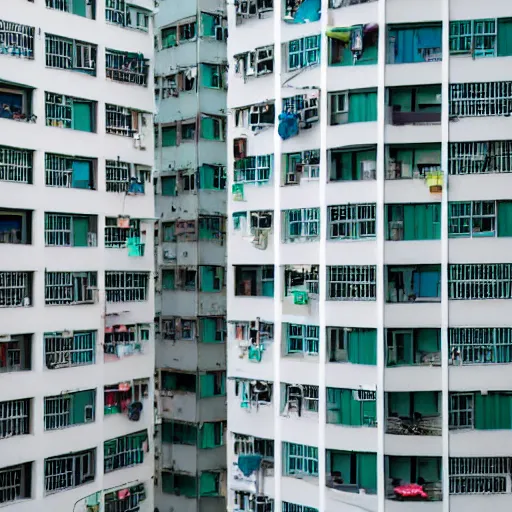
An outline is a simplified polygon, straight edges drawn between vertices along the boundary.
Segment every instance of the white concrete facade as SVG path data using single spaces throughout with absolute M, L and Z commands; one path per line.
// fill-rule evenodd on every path
M 42 510 L 106 511 L 105 500 L 128 500 L 142 512 L 153 512 L 154 430 L 153 402 L 154 398 L 154 271 L 153 248 L 154 203 L 151 174 L 154 160 L 152 121 L 154 105 L 152 74 L 153 58 L 152 0 L 134 0 L 120 9 L 117 23 L 107 21 L 106 0 L 63 2 L 37 0 L 6 2 L 1 9 L 2 30 L 1 73 L 2 115 L 0 121 L 0 205 L 3 237 L 0 246 L 0 265 L 2 276 L 0 363 L 0 472 L 2 476 L 0 507 L 19 512 Z M 119 455 L 111 469 L 105 459 L 104 442 L 143 431 L 146 441 L 134 442 L 135 457 Z M 68 96 L 71 121 L 51 121 L 47 92 Z M 106 130 L 106 104 L 124 107 L 129 117 L 124 133 Z M 18 433 L 9 424 L 9 405 L 29 399 L 28 422 Z M 23 301 L 11 300 L 15 272 L 29 272 L 29 281 L 22 292 Z M 76 393 L 90 390 L 92 398 L 82 421 L 75 415 Z M 62 288 L 51 305 L 50 272 L 62 272 Z M 77 99 L 85 100 L 90 109 L 84 118 L 90 129 L 78 128 Z M 49 396 L 62 403 L 60 428 L 49 419 L 52 413 Z M 135 234 L 118 229 L 118 216 L 139 222 Z M 25 214 L 21 240 L 6 216 Z M 126 164 L 125 173 L 115 178 L 105 169 L 108 162 Z M 52 236 L 49 213 L 59 213 L 61 238 Z M 81 186 L 74 166 L 77 162 L 88 166 L 87 184 Z M 116 414 L 106 414 L 108 387 L 120 406 Z M 78 219 L 89 219 L 85 243 L 78 240 Z M 21 94 L 23 114 L 35 115 L 29 122 L 12 115 Z M 137 420 L 128 418 L 129 403 L 140 402 L 143 408 Z M 119 63 L 110 67 L 106 60 L 106 49 L 121 52 Z M 133 58 L 143 58 L 144 68 L 135 79 Z M 136 256 L 128 253 L 129 237 L 137 237 Z M 60 37 L 61 47 L 50 47 L 48 35 Z M 26 166 L 17 166 L 19 150 L 28 158 Z M 53 463 L 50 459 L 69 456 L 68 462 Z M 117 453 L 130 450 L 120 442 L 116 444 Z M 62 167 L 55 169 L 49 163 L 58 157 Z M 23 335 L 27 338 L 21 353 L 18 338 Z M 67 117 L 63 98 L 62 111 L 52 114 Z M 61 181 L 51 183 L 53 168 Z M 128 27 L 128 11 L 133 15 L 133 25 Z M 9 227 L 14 229 L 11 239 L 5 235 Z M 27 180 L 15 171 L 24 168 Z M 94 272 L 94 278 L 79 277 Z M 82 459 L 73 456 L 86 451 Z M 54 51 L 53 65 L 49 54 Z
M 472 422 L 465 431 L 455 425 L 455 404 L 460 394 L 469 393 L 473 397 L 511 391 L 510 359 L 467 360 L 459 365 L 463 345 L 455 346 L 456 329 L 474 334 L 477 328 L 510 329 L 510 296 L 463 297 L 454 290 L 456 264 L 510 264 L 509 237 L 453 237 L 454 202 L 509 201 L 512 181 L 509 153 L 501 170 L 473 172 L 454 168 L 453 143 L 512 140 L 512 127 L 508 113 L 467 116 L 450 113 L 456 99 L 450 84 L 512 81 L 511 56 L 484 57 L 450 53 L 450 22 L 461 20 L 495 20 L 510 16 L 510 9 L 504 2 L 393 0 L 321 2 L 321 19 L 310 23 L 286 23 L 292 2 L 257 2 L 258 8 L 274 4 L 259 16 L 240 16 L 244 2 L 228 6 L 229 33 L 228 146 L 228 381 L 228 511 L 320 512 L 426 510 L 442 512 L 476 510 L 485 505 L 505 512 L 512 504 L 509 479 L 511 427 L 481 427 Z M 331 66 L 327 30 L 333 27 L 353 27 L 378 24 L 378 59 L 371 65 Z M 431 190 L 426 179 L 391 179 L 388 173 L 390 146 L 423 144 L 436 143 L 443 192 Z M 434 25 L 442 27 L 441 52 L 432 62 L 389 63 L 391 29 Z M 412 392 L 436 397 L 436 435 L 408 435 L 388 431 L 397 393 L 410 393 L 412 417 L 415 412 Z M 431 239 L 395 239 L 387 235 L 391 206 L 428 204 L 439 210 L 440 233 Z M 329 388 L 344 390 L 376 390 L 376 411 L 372 427 L 327 422 Z M 438 85 L 436 101 L 439 119 L 432 122 L 393 124 L 392 87 Z M 373 364 L 332 363 L 330 329 L 376 329 L 375 360 Z M 409 265 L 435 265 L 440 285 L 434 300 L 414 297 L 399 302 L 391 300 L 392 273 Z M 435 329 L 439 345 L 432 363 L 390 364 L 391 336 L 420 329 Z M 374 204 L 375 233 L 367 238 L 346 235 L 344 240 L 332 240 L 329 206 Z M 371 300 L 349 299 L 329 300 L 335 286 L 329 278 L 332 266 L 373 266 L 375 288 Z M 418 473 L 408 483 L 415 483 L 421 472 L 411 466 L 436 463 L 440 477 L 422 502 L 395 500 L 392 468 L 405 462 Z M 278 132 L 278 118 L 287 97 L 319 92 L 318 120 L 294 136 L 283 141 Z M 332 92 L 372 89 L 376 94 L 375 119 L 331 125 Z M 332 485 L 332 451 L 376 454 L 376 487 L 368 492 L 355 475 L 341 475 L 353 488 Z M 478 481 L 487 470 L 457 474 L 456 464 L 487 457 L 506 459 L 506 489 L 495 491 L 457 487 L 459 482 Z M 376 150 L 374 178 L 333 179 L 332 149 L 355 150 Z M 320 57 L 316 65 L 289 72 L 288 41 L 319 35 Z M 302 158 L 299 184 L 287 184 L 287 158 L 281 155 L 319 149 L 318 179 L 307 179 Z M 299 306 L 287 292 L 291 286 L 287 266 L 314 266 L 316 289 L 307 288 L 308 304 Z M 319 218 L 315 233 L 290 240 L 285 211 L 318 208 Z M 235 65 L 239 55 L 273 45 L 273 71 L 256 76 Z M 289 324 L 317 327 L 316 348 L 305 354 L 289 354 Z M 316 448 L 315 469 L 297 470 L 294 477 L 287 473 L 286 443 Z M 315 411 L 302 409 L 301 416 L 291 409 L 283 385 L 310 386 L 316 388 Z M 240 159 L 273 154 L 267 179 L 241 179 L 236 170 Z M 239 121 L 241 109 L 274 102 L 275 121 L 256 129 Z M 237 466 L 239 453 L 260 453 L 266 465 L 240 481 Z M 257 321 L 273 324 L 272 336 L 242 336 L 242 324 Z M 271 398 L 256 403 L 243 390 L 260 381 L 272 385 Z M 251 212 L 272 213 L 272 227 L 250 224 Z M 267 267 L 273 268 L 273 293 L 262 293 Z M 262 498 L 261 508 L 243 502 L 245 494 Z M 233 145 L 245 138 L 245 155 L 234 156 Z M 251 348 L 264 346 L 260 361 L 248 358 Z M 257 443 L 273 440 L 273 453 L 264 453 Z M 242 451 L 242 436 L 249 436 L 249 449 Z M 263 230 L 268 238 L 263 245 L 256 240 Z

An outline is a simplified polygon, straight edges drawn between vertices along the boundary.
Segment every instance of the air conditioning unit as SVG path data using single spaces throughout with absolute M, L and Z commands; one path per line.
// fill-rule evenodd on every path
M 296 172 L 288 172 L 286 178 L 286 184 L 298 184 L 298 177 Z

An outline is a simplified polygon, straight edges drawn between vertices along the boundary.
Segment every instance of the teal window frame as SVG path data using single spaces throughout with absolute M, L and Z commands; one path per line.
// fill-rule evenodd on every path
M 297 444 L 296 443 L 284 442 L 283 445 L 283 457 L 284 461 L 283 468 L 283 476 L 307 475 L 310 476 L 318 477 L 319 468 L 318 463 L 318 448 L 313 446 Z
M 328 207 L 328 231 L 329 239 L 333 240 L 358 239 L 371 239 L 376 238 L 376 203 L 363 203 L 359 204 L 335 205 Z
M 319 64 L 320 62 L 320 35 L 315 35 L 290 41 L 287 43 L 288 55 L 288 63 L 287 70 L 291 71 Z
M 496 236 L 497 230 L 497 206 L 496 201 L 470 201 L 466 202 L 449 202 L 449 237 L 492 237 Z
M 286 334 L 287 338 L 286 342 L 287 354 L 293 354 L 300 353 L 312 355 L 318 355 L 319 351 L 319 326 L 314 325 L 292 324 L 288 324 Z
M 252 184 L 257 185 L 266 185 L 270 181 L 273 168 L 273 157 L 272 153 L 267 155 L 251 156 L 235 161 L 234 177 L 233 181 L 236 183 Z
M 161 437 L 163 443 L 196 446 L 198 441 L 198 429 L 196 424 L 164 419 L 162 422 Z
M 454 365 L 489 364 L 495 364 L 512 363 L 512 328 L 502 327 L 474 328 L 465 327 L 467 328 L 449 328 L 448 333 L 450 363 Z
M 471 54 L 475 57 L 496 57 L 498 48 L 498 20 L 490 18 L 488 19 L 464 20 L 459 20 L 451 21 L 449 28 L 450 32 L 449 36 L 450 54 Z
M 283 501 L 282 504 L 282 512 L 319 512 L 318 509 L 311 507 L 299 504 L 291 503 L 292 502 Z

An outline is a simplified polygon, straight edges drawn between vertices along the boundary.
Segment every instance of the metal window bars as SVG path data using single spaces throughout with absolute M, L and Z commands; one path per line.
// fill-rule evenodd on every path
M 318 412 L 319 404 L 319 386 L 309 385 L 302 385 L 304 405 L 305 410 L 312 412 Z
M 64 428 L 70 426 L 71 422 L 71 396 L 55 396 L 53 397 L 45 397 L 44 402 L 44 430 L 54 430 Z
M 69 188 L 72 186 L 73 165 L 73 159 L 60 155 L 47 153 L 45 156 L 45 180 L 46 186 L 51 186 Z
M 62 490 L 76 487 L 94 479 L 95 473 L 95 465 L 96 449 L 91 449 L 83 452 L 49 458 L 45 459 L 44 466 L 45 492 L 48 494 Z
M 25 463 L 24 465 L 13 466 L 1 469 L 0 470 L 0 504 L 8 503 L 27 496 L 30 496 L 30 492 L 25 492 L 25 483 L 24 479 L 26 471 Z
M 328 267 L 328 299 L 337 300 L 371 301 L 376 299 L 376 266 L 372 265 L 358 266 L 345 266 L 332 266 Z
M 92 364 L 95 362 L 96 344 L 96 331 L 82 331 L 84 332 L 67 333 L 63 332 L 45 333 L 44 338 L 44 344 L 45 364 L 48 369 L 54 369 Z
M 474 201 L 472 202 L 449 202 L 449 236 L 463 236 L 471 237 L 476 236 L 496 236 L 496 212 L 497 210 L 495 201 Z
M 50 34 L 46 34 L 45 44 L 46 66 L 53 68 L 85 71 L 91 73 L 95 72 L 96 68 L 96 55 L 97 49 L 96 45 L 90 43 L 73 40 Z
M 376 236 L 376 204 L 349 204 L 347 205 L 332 206 L 328 207 L 329 223 L 329 239 L 349 239 L 372 238 Z
M 282 504 L 282 512 L 318 512 L 318 509 L 299 504 L 283 501 Z M 333 3 L 337 1 L 335 0 L 331 0 Z M 351 1 L 349 0 L 343 0 L 346 1 Z M 349 5 L 351 4 L 346 4 Z
M 450 53 L 454 54 L 467 53 L 471 53 L 473 57 L 480 57 L 495 56 L 497 49 L 497 19 L 483 19 L 481 20 L 472 20 L 454 21 L 450 22 Z
M 30 399 L 23 399 L 21 400 L 16 400 L 0 402 L 0 440 L 14 436 L 29 434 L 30 406 Z
M 46 0 L 46 7 L 66 12 L 71 12 L 72 0 Z
M 22 183 L 31 183 L 32 179 L 32 151 L 29 150 L 13 148 L 4 146 L 0 146 L 0 181 L 4 181 Z
M 450 357 L 450 364 L 491 364 L 512 363 L 512 328 L 450 328 L 448 334 Z
M 313 65 L 318 64 L 320 59 L 320 35 L 315 35 L 299 39 L 293 40 L 288 43 L 288 65 L 287 70 L 290 71 Z
M 106 133 L 124 136 L 131 137 L 135 131 L 133 128 L 133 116 L 134 112 L 128 108 L 110 104 L 106 104 Z
M 449 95 L 449 113 L 450 117 L 477 117 L 500 116 L 509 116 L 512 112 L 512 81 L 501 82 L 464 83 L 454 84 L 450 84 Z
M 512 172 L 512 141 L 483 141 L 481 142 L 458 142 L 449 144 L 449 174 L 454 175 L 489 173 L 505 173 Z
M 318 476 L 318 448 L 305 445 L 301 445 L 293 443 L 285 442 L 284 445 L 286 455 L 285 458 L 285 474 L 289 475 L 300 474 L 306 474 L 314 476 Z
M 118 469 L 143 463 L 144 459 L 144 446 L 147 441 L 147 436 L 145 431 L 135 433 L 109 440 L 104 442 L 104 472 L 108 473 Z
M 286 230 L 284 234 L 284 241 L 304 241 L 304 239 L 314 240 L 319 237 L 319 232 L 320 224 L 319 220 L 320 216 L 320 208 L 305 208 L 301 209 L 287 210 L 284 211 L 286 222 Z
M 138 512 L 140 509 L 140 502 L 146 500 L 146 492 L 143 483 L 123 490 L 130 492 L 125 498 L 120 498 L 119 490 L 114 492 L 106 493 L 105 496 L 105 507 L 104 512 Z
M 107 302 L 138 302 L 147 300 L 149 280 L 149 272 L 108 271 L 105 271 L 105 282 L 106 298 Z
M 473 393 L 451 393 L 449 399 L 449 428 L 454 429 L 473 428 L 474 424 L 474 397 Z
M 105 17 L 106 21 L 122 26 L 125 26 L 129 24 L 128 17 L 129 17 L 128 10 L 125 0 L 106 0 L 105 5 Z
M 3 20 L 0 20 L 0 54 L 4 54 L 26 58 L 30 59 L 34 59 L 34 40 L 35 28 L 30 26 L 20 24 Z
M 97 272 L 45 272 L 45 305 L 52 305 L 86 304 L 94 302 L 95 297 L 94 292 L 97 285 Z
M 127 245 L 127 239 L 133 237 L 140 238 L 140 220 L 136 219 L 130 219 L 130 225 L 129 229 L 118 227 L 118 218 L 106 217 L 105 232 L 105 248 L 125 248 Z
M 475 494 L 496 494 L 511 493 L 511 480 L 510 475 L 512 467 L 511 463 L 512 459 L 508 457 L 451 457 L 449 460 L 449 490 L 450 494 L 462 495 Z
M 288 345 L 287 349 L 288 353 L 318 354 L 319 348 L 319 327 L 312 325 L 288 324 Z
M 72 128 L 72 111 L 73 99 L 67 96 L 46 92 L 45 95 L 45 102 L 46 124 L 48 126 L 52 126 L 64 128 Z
M 448 289 L 449 299 L 454 300 L 474 300 L 497 299 L 512 299 L 512 264 L 450 264 L 448 268 Z
M 128 190 L 130 179 L 130 163 L 113 160 L 106 160 L 105 168 L 106 172 L 106 192 L 127 192 Z
M 106 77 L 115 81 L 135 84 L 146 87 L 149 67 L 149 60 L 144 58 L 143 54 L 139 54 L 124 52 L 120 52 L 112 50 L 106 50 Z
M 0 272 L 0 307 L 16 307 L 30 305 L 31 295 L 31 274 L 28 272 L 15 272 Z
M 45 215 L 45 246 L 72 246 L 72 215 L 51 214 L 47 213 Z
M 148 339 L 150 335 L 146 332 L 147 326 L 145 330 L 142 324 L 137 324 L 133 325 L 126 325 L 126 330 L 120 331 L 114 329 L 112 332 L 105 332 L 104 341 L 104 354 L 117 354 L 117 347 L 130 345 L 134 347 L 141 344 L 141 342 Z

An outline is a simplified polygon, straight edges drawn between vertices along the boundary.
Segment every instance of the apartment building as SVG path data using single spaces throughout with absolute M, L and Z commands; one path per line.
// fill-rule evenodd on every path
M 226 299 L 225 276 L 226 254 L 226 158 L 227 20 L 224 0 L 199 0 L 184 2 L 161 0 L 155 18 L 155 89 L 156 105 L 155 128 L 155 197 L 157 224 L 155 253 L 158 272 L 156 287 L 156 374 L 155 505 L 159 512 L 224 512 L 226 488 Z
M 153 56 L 152 20 L 153 0 L 15 0 L 2 3 L 0 18 L 0 500 L 0 505 L 18 512 L 46 511 L 93 512 L 153 512 L 154 431 L 154 269 L 153 246 L 155 213 L 151 175 L 154 161 L 152 60 Z
M 228 436 L 228 510 L 235 512 L 381 512 L 509 510 L 512 505 L 512 424 L 510 419 L 512 344 L 510 313 L 512 290 L 511 192 L 512 186 L 512 13 L 508 2 L 465 0 L 242 0 L 229 5 L 228 176 Z

